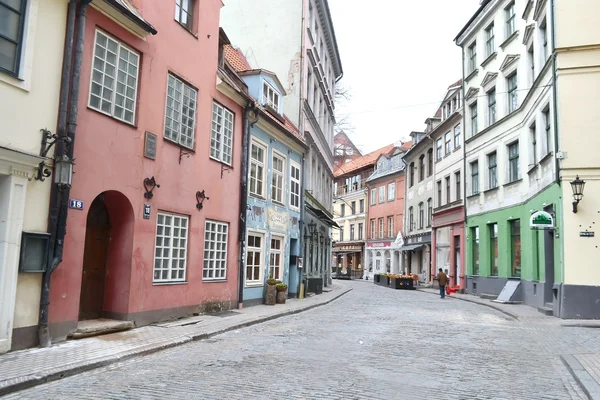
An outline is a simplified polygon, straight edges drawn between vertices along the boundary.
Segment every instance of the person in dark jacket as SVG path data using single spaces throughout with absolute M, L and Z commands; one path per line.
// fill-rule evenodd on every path
M 437 278 L 438 278 L 440 293 L 441 298 L 444 299 L 445 297 L 445 289 L 448 282 L 448 278 L 447 274 L 443 272 L 442 268 L 439 268 L 439 272 Z

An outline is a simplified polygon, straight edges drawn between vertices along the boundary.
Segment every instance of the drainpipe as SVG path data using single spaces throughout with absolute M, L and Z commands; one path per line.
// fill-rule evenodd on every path
M 464 72 L 465 54 L 464 50 L 461 45 L 462 69 L 462 86 L 461 90 L 462 94 L 462 122 L 463 142 L 462 146 L 463 170 L 463 211 L 464 215 L 463 220 L 463 232 L 462 236 L 465 242 L 461 244 L 462 255 L 460 253 L 461 263 L 463 266 L 463 278 L 461 285 L 465 293 L 467 293 L 467 275 L 468 269 L 466 253 L 467 245 L 466 246 L 468 229 L 467 222 L 467 184 L 466 186 L 467 178 L 466 141 L 465 131 L 466 133 L 466 120 L 465 116 L 466 111 L 465 88 L 465 70 Z
M 56 156 L 67 155 L 72 161 L 73 155 L 81 70 L 87 7 L 91 0 L 81 0 L 79 9 L 77 13 L 77 31 L 75 37 L 75 19 L 77 0 L 70 0 L 68 7 L 67 26 L 63 63 L 62 80 L 60 94 L 58 124 L 58 137 L 68 137 L 67 141 L 71 145 L 65 145 L 62 141 L 57 140 Z M 38 333 L 40 347 L 49 347 L 51 343 L 48 325 L 48 314 L 50 283 L 52 273 L 62 261 L 62 257 L 66 232 L 68 205 L 70 191 L 69 187 L 63 189 L 55 186 L 52 191 L 49 218 L 52 254 L 48 260 L 47 271 L 43 274 L 43 279 L 40 306 L 40 319 Z M 75 48 L 72 46 L 75 39 Z M 74 49 L 75 55 L 72 61 Z M 71 77 L 71 66 L 73 69 Z
M 247 199 L 248 173 L 248 165 L 250 138 L 250 130 L 258 120 L 259 116 L 256 111 L 256 107 L 253 101 L 249 100 L 247 105 L 244 110 L 244 121 L 242 145 L 242 158 L 240 188 L 240 219 L 238 235 L 239 244 L 238 293 L 238 309 L 243 309 L 243 303 L 244 275 L 245 268 L 244 259 L 246 244 L 247 212 L 248 203 Z M 255 118 L 250 119 L 250 113 L 254 111 L 256 114 Z

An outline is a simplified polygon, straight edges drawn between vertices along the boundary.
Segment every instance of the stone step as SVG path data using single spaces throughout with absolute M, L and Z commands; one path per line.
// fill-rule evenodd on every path
M 133 321 L 125 321 L 106 319 L 100 318 L 102 319 L 79 321 L 78 326 L 76 331 L 69 335 L 69 338 L 74 339 L 78 339 L 101 335 L 133 329 L 135 327 Z
M 498 296 L 496 295 L 482 293 L 478 295 L 480 298 L 489 300 L 493 300 L 497 299 Z
M 541 313 L 547 316 L 553 316 L 553 308 L 551 308 L 546 306 L 544 307 L 538 307 L 537 310 Z

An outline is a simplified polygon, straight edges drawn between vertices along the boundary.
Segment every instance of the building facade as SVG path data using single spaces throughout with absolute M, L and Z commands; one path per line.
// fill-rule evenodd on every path
M 335 174 L 335 167 L 339 167 L 343 164 L 348 163 L 358 158 L 362 157 L 362 154 L 345 132 L 342 131 L 335 134 L 334 139 L 334 176 Z
M 431 275 L 435 276 L 440 267 L 446 272 L 450 279 L 449 286 L 465 288 L 464 255 L 464 223 L 465 217 L 463 185 L 464 179 L 464 151 L 462 129 L 462 80 L 449 86 L 436 118 L 430 120 L 427 130 L 435 146 L 434 159 L 434 169 L 435 191 L 432 225 L 432 246 Z M 428 152 L 425 157 L 430 157 Z
M 377 158 L 375 170 L 366 182 L 369 195 L 368 218 L 368 234 L 365 252 L 365 268 L 364 279 L 372 281 L 373 275 L 384 273 L 402 273 L 404 266 L 400 250 L 404 242 L 401 229 L 404 217 L 405 189 L 405 165 L 403 158 L 407 150 L 411 146 L 411 142 L 394 144 L 393 148 L 386 153 L 382 153 Z
M 222 12 L 222 25 L 253 67 L 258 68 L 267 65 L 278 76 L 284 79 L 282 85 L 287 93 L 284 99 L 285 109 L 293 124 L 297 126 L 309 147 L 304 159 L 304 206 L 302 219 L 304 272 L 308 292 L 320 292 L 322 286 L 331 282 L 331 227 L 336 225 L 332 219 L 333 156 L 334 100 L 336 82 L 343 76 L 342 66 L 327 0 L 306 0 L 295 2 L 286 2 L 274 8 L 268 0 L 247 1 L 243 0 L 230 0 Z M 264 9 L 269 9 L 269 24 L 265 25 Z
M 407 272 L 414 275 L 418 275 L 421 282 L 431 282 L 431 261 L 432 229 L 434 185 L 433 147 L 431 138 L 429 133 L 421 132 L 410 132 L 414 143 L 403 158 L 406 165 L 406 195 L 404 225 L 405 245 L 402 249 Z M 430 121 L 431 128 L 438 122 Z
M 456 38 L 456 43 L 463 49 L 465 159 L 467 223 L 467 292 L 498 295 L 507 284 L 517 288 L 511 299 L 558 313 L 558 304 L 554 295 L 555 285 L 563 280 L 561 228 L 563 211 L 562 192 L 557 180 L 555 108 L 553 102 L 551 1 L 512 1 L 492 0 L 483 2 L 474 16 Z M 531 215 L 536 212 L 543 212 L 555 221 L 552 229 L 541 230 L 531 229 Z
M 22 0 L 0 3 L 0 12 L 3 22 L 14 28 L 0 35 L 0 117 L 2 123 L 0 130 L 0 353 L 25 347 L 31 342 L 30 337 L 37 337 L 43 264 L 46 254 L 40 253 L 48 244 L 48 208 L 53 178 L 42 172 L 52 170 L 53 147 L 43 156 L 40 144 L 45 128 L 53 135 L 56 129 L 67 11 L 67 0 Z M 35 110 L 24 117 L 24 110 Z M 48 144 L 54 140 L 49 136 Z M 34 257 L 26 257 L 24 252 Z
M 246 102 L 227 82 L 219 65 L 222 53 L 219 23 L 221 1 L 203 1 L 189 14 L 174 0 L 145 6 L 142 13 L 131 4 L 126 8 L 113 6 L 113 2 L 93 2 L 87 10 L 78 105 L 77 139 L 74 145 L 75 164 L 71 192 L 73 208 L 68 214 L 63 260 L 52 276 L 50 291 L 50 331 L 54 341 L 63 339 L 76 330 L 79 321 L 100 318 L 133 321 L 137 326 L 209 310 L 233 308 L 238 302 L 238 235 L 242 141 Z M 152 22 L 163 28 L 158 35 Z M 174 59 L 171 54 L 187 54 Z M 198 34 L 207 39 L 197 40 Z

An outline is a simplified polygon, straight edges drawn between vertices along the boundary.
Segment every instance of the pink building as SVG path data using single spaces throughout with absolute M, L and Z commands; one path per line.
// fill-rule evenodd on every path
M 73 182 L 70 196 L 73 209 L 69 211 L 63 261 L 51 277 L 49 320 L 53 341 L 61 340 L 76 330 L 79 321 L 100 318 L 133 321 L 137 326 L 210 309 L 228 309 L 236 305 L 238 298 L 238 232 L 244 103 L 222 80 L 219 20 L 221 0 L 194 1 L 195 8 L 182 8 L 186 0 L 136 1 L 118 0 L 114 2 L 94 2 L 88 9 L 80 87 Z

